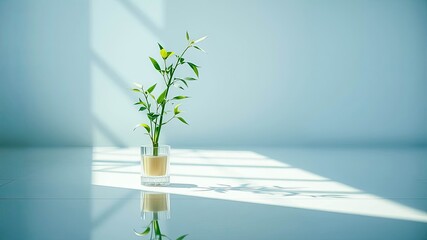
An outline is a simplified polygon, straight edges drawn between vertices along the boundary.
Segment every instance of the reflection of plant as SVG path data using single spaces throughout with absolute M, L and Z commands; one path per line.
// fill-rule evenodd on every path
M 165 121 L 164 116 L 168 111 L 166 109 L 168 103 L 173 103 L 189 97 L 187 96 L 179 95 L 172 98 L 168 98 L 170 94 L 170 87 L 173 86 L 178 88 L 184 90 L 183 86 L 188 87 L 188 82 L 196 80 L 196 78 L 190 77 L 180 78 L 182 77 L 176 77 L 175 72 L 180 65 L 188 64 L 198 78 L 199 76 L 199 66 L 191 62 L 186 61 L 183 57 L 189 48 L 194 48 L 201 51 L 204 51 L 195 44 L 197 44 L 207 38 L 203 37 L 197 40 L 191 40 L 187 31 L 186 36 L 188 43 L 186 48 L 179 56 L 175 55 L 177 58 L 175 63 L 170 65 L 166 62 L 170 56 L 174 55 L 174 52 L 167 51 L 162 45 L 158 44 L 160 49 L 160 55 L 163 61 L 162 67 L 155 59 L 150 57 L 151 62 L 156 71 L 158 71 L 162 76 L 165 87 L 160 94 L 156 98 L 153 94 L 154 89 L 155 90 L 157 83 L 145 89 L 141 84 L 136 84 L 138 88 L 134 88 L 133 91 L 143 94 L 143 98 L 134 104 L 140 106 L 139 111 L 147 111 L 146 115 L 150 124 L 142 123 L 135 127 L 144 127 L 152 143 L 153 147 L 158 147 L 159 139 L 162 127 L 175 118 L 185 124 L 189 124 L 179 114 L 181 113 L 179 106 L 180 104 L 175 105 L 173 112 L 173 116 L 166 120 Z
M 172 240 L 171 238 L 163 234 L 162 233 L 159 224 L 158 220 L 153 219 L 148 225 L 147 225 L 144 231 L 140 232 L 134 231 L 137 236 L 141 236 L 142 237 L 147 235 L 150 234 L 150 240 L 161 240 L 164 238 L 168 238 L 166 239 Z M 189 234 L 185 234 L 177 238 L 176 240 L 182 240 Z M 157 214 L 155 213 L 154 213 L 155 215 Z

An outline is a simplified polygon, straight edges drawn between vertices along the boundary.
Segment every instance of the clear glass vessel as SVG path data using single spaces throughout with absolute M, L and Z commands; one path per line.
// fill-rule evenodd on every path
M 170 163 L 170 146 L 166 145 L 161 145 L 157 147 L 149 146 L 141 146 L 141 184 L 149 186 L 165 186 L 170 184 L 170 177 L 169 173 Z

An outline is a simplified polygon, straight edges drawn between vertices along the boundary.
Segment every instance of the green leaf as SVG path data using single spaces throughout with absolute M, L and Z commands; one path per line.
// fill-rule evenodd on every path
M 134 132 L 136 128 L 140 127 L 144 127 L 147 131 L 149 133 L 150 132 L 150 128 L 147 124 L 143 123 L 136 125 L 134 129 L 133 128 Z
M 152 93 L 155 88 L 157 84 L 157 83 L 153 85 L 149 88 L 147 90 L 148 93 Z
M 176 240 L 182 240 L 189 234 L 184 234 L 186 235 L 183 235 L 177 238 Z
M 147 130 L 148 134 L 150 131 L 150 127 L 146 124 L 140 124 Z
M 189 42 L 190 39 L 188 31 L 186 31 L 186 38 Z
M 133 84 L 139 89 L 142 89 L 142 85 L 138 83 L 134 82 Z
M 185 59 L 181 57 L 180 59 L 179 57 L 179 62 L 180 64 L 184 64 L 186 62 L 184 61 Z
M 172 98 L 172 100 L 180 100 L 185 99 L 190 97 L 186 96 L 174 96 L 176 97 Z
M 160 50 L 164 49 L 163 48 L 163 46 L 159 43 L 157 43 L 159 47 Z
M 169 65 L 169 67 L 167 69 L 168 72 L 171 72 L 173 67 L 173 64 Z
M 196 75 L 198 77 L 199 77 L 198 68 L 198 66 L 190 62 L 187 62 L 192 69 Z
M 140 91 L 142 90 L 138 89 L 134 88 L 136 89 L 132 89 L 132 91 L 137 92 L 142 92 Z
M 199 38 L 199 39 L 194 41 L 194 43 L 197 43 L 202 41 L 206 39 L 207 37 L 208 36 L 203 36 L 205 37 Z
M 156 70 L 161 71 L 161 70 L 160 66 L 154 58 L 149 57 L 153 65 Z
M 195 48 L 201 51 L 206 53 L 206 51 L 201 48 L 197 46 L 192 46 Z
M 161 57 L 164 59 L 166 59 L 168 55 L 167 56 L 167 51 L 165 49 L 161 49 L 160 52 Z
M 187 77 L 183 79 L 185 79 L 186 80 L 191 81 L 198 80 L 196 78 L 188 77 Z
M 147 235 L 150 231 L 150 227 L 148 227 L 144 230 L 146 231 L 140 232 L 142 233 L 136 232 L 134 229 L 134 233 L 138 236 L 142 236 Z
M 143 111 L 147 109 L 146 107 L 140 107 L 139 111 Z
M 185 90 L 184 87 L 181 86 L 181 85 L 174 83 L 173 86 L 176 86 L 174 87 L 178 88 L 182 90 Z
M 164 102 L 167 89 L 165 89 L 159 96 L 157 99 L 157 102 L 158 104 L 162 104 Z
M 188 86 L 188 85 L 184 79 L 178 78 L 173 79 L 176 80 L 180 81 L 185 85 L 186 85 L 187 88 Z
M 147 113 L 147 117 L 148 117 L 150 121 L 154 121 L 159 115 L 160 114 L 156 114 L 152 112 L 151 113 Z
M 190 125 L 181 117 L 177 117 L 179 120 L 185 124 Z
M 174 52 L 167 52 L 167 57 L 169 57 L 169 56 L 174 54 Z
M 181 104 L 177 104 L 174 108 L 174 114 L 177 115 L 182 112 L 178 109 Z
M 134 103 L 134 105 L 143 105 L 144 107 L 148 107 L 146 106 L 148 105 L 139 98 L 139 102 Z

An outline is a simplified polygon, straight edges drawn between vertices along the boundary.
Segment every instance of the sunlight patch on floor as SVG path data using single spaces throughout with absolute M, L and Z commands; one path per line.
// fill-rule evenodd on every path
M 171 170 L 171 179 L 172 184 L 168 187 L 146 187 L 140 185 L 140 177 L 139 148 L 93 148 L 92 181 L 93 185 L 154 191 L 174 194 L 217 199 L 289 207 L 350 214 L 406 220 L 427 222 L 427 213 L 375 195 L 367 193 L 359 189 L 332 180 L 251 151 L 231 151 L 176 149 L 172 151 Z

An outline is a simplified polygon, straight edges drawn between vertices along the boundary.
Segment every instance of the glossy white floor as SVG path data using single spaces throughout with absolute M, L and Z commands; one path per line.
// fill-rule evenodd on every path
M 142 239 L 134 234 L 134 229 L 141 232 L 151 219 L 141 219 L 142 192 L 153 191 L 170 194 L 170 219 L 161 219 L 162 233 L 174 239 L 183 234 L 189 234 L 185 239 L 401 239 L 427 239 L 427 149 L 414 148 L 384 149 L 369 148 L 317 149 L 258 148 L 234 150 L 176 149 L 172 151 L 172 184 L 168 187 L 149 188 L 139 185 L 139 150 L 135 148 L 40 148 L 18 149 L 0 149 L 0 239 Z

